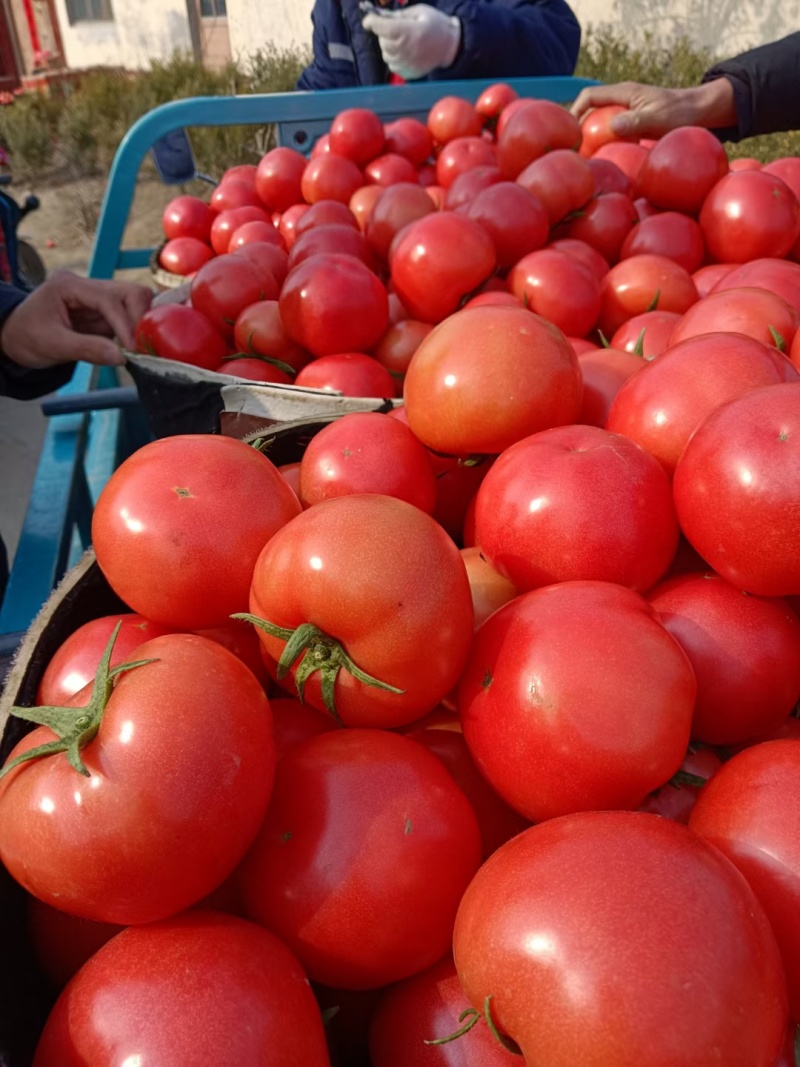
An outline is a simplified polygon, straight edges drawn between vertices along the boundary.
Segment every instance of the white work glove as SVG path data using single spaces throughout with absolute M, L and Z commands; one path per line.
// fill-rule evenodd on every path
M 424 77 L 436 69 L 450 67 L 455 60 L 461 40 L 461 24 L 457 17 L 446 15 L 428 4 L 416 4 L 403 9 L 368 13 L 363 20 L 363 27 L 377 36 L 383 58 L 389 70 L 405 80 L 414 80 Z

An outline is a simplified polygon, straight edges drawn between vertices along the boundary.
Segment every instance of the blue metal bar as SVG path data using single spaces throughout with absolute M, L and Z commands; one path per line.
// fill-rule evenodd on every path
M 48 417 L 56 415 L 81 413 L 134 406 L 139 403 L 138 392 L 134 386 L 115 386 L 103 389 L 97 389 L 81 394 L 69 394 L 55 393 L 41 402 L 42 412 Z

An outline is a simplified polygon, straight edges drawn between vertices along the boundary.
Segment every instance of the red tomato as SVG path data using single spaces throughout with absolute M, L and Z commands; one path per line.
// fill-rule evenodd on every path
M 777 938 L 788 983 L 791 1013 L 794 1022 L 800 1015 L 800 937 L 796 917 L 800 896 L 800 826 L 798 822 L 798 783 L 800 779 L 800 740 L 780 740 L 757 745 L 738 754 L 725 765 L 703 791 L 690 818 L 690 828 L 721 851 L 744 875 L 765 911 Z
M 336 726 L 330 716 L 292 698 L 277 698 L 270 701 L 270 706 L 273 718 L 273 731 L 276 749 L 276 756 L 279 761 L 287 751 L 319 735 L 334 730 Z
M 581 412 L 576 420 L 578 423 L 606 428 L 609 411 L 616 396 L 624 383 L 638 372 L 644 364 L 641 356 L 614 348 L 598 348 L 592 345 L 589 350 L 581 352 L 576 349 L 583 381 L 583 396 Z
M 482 292 L 470 299 L 464 306 L 463 310 L 469 308 L 485 306 L 502 306 L 509 307 L 524 308 L 523 300 L 506 291 L 498 291 L 493 290 Z
M 319 254 L 306 259 L 288 275 L 280 294 L 279 305 L 281 317 L 287 332 L 293 340 L 317 356 L 323 356 L 369 349 L 381 338 L 388 324 L 388 302 L 385 288 L 376 276 L 359 260 L 349 255 Z
M 322 200 L 335 200 L 347 205 L 354 192 L 365 182 L 362 173 L 356 164 L 342 156 L 327 154 L 310 160 L 303 173 L 301 184 L 303 198 L 312 205 Z
M 610 123 L 613 118 L 627 110 L 623 105 L 614 104 L 593 108 L 584 118 L 581 123 L 581 142 L 579 151 L 582 156 L 588 158 L 603 145 L 624 139 L 611 128 Z
M 682 314 L 698 301 L 698 295 L 690 275 L 685 269 L 670 259 L 657 255 L 636 255 L 622 261 L 612 268 L 602 281 L 601 295 L 602 304 L 598 326 L 605 336 L 610 337 L 630 318 L 651 310 L 670 311 Z
M 271 273 L 258 267 L 255 263 L 241 256 L 223 255 L 212 260 L 199 270 L 192 283 L 191 290 L 192 306 L 203 314 L 219 332 L 227 336 L 232 336 L 236 319 L 245 308 L 261 300 L 277 299 L 280 286 Z
M 678 546 L 678 530 L 668 478 L 659 464 L 632 441 L 593 426 L 564 426 L 534 434 L 506 450 L 496 461 L 479 489 L 476 511 L 476 536 L 486 558 L 521 590 L 563 581 L 586 580 L 613 582 L 641 591 L 647 590 L 666 572 Z
M 561 238 L 550 243 L 547 247 L 554 250 L 564 252 L 575 257 L 591 269 L 598 279 L 602 279 L 608 272 L 610 268 L 608 263 L 597 250 L 584 242 L 573 238 Z
M 465 894 L 456 921 L 454 951 L 459 977 L 472 1004 L 482 1011 L 488 996 L 494 1023 L 521 1047 L 526 1062 L 554 1067 L 642 1067 L 706 1067 L 716 1059 L 728 1067 L 773 1067 L 784 1041 L 787 1016 L 785 983 L 773 933 L 753 893 L 720 854 L 678 823 L 637 812 L 586 812 L 531 828 L 485 863 Z
M 139 352 L 186 363 L 208 370 L 215 370 L 228 351 L 224 337 L 205 315 L 189 306 L 176 304 L 167 304 L 148 310 L 136 326 L 136 347 Z
M 264 243 L 273 244 L 279 248 L 284 249 L 284 242 L 278 231 L 271 222 L 254 220 L 243 224 L 233 231 L 227 250 L 230 254 L 249 244 L 258 243 Z
M 430 333 L 432 328 L 430 324 L 408 319 L 389 326 L 386 332 L 373 350 L 374 358 L 389 371 L 393 378 L 400 381 L 404 379 L 411 359 L 424 338 Z
M 259 683 L 241 661 L 217 643 L 189 634 L 169 634 L 144 643 L 135 652 L 136 659 L 153 661 L 117 676 L 96 735 L 80 752 L 89 777 L 78 774 L 61 751 L 13 768 L 0 783 L 0 858 L 11 874 L 33 895 L 76 916 L 119 924 L 146 923 L 172 915 L 197 902 L 227 878 L 252 842 L 269 801 L 275 758 L 268 701 Z M 25 736 L 11 753 L 10 760 L 56 738 L 52 730 L 42 725 Z
M 410 363 L 404 386 L 405 405 L 410 428 L 430 449 L 456 456 L 477 453 L 499 453 L 518 440 L 545 427 L 573 422 L 580 411 L 581 381 L 577 358 L 568 342 L 556 328 L 527 310 L 497 306 L 472 308 L 458 313 L 439 325 L 421 344 Z
M 639 173 L 644 162 L 647 158 L 649 150 L 638 144 L 620 141 L 609 143 L 600 147 L 592 158 L 613 162 L 628 177 L 635 188 Z
M 700 267 L 705 257 L 705 248 L 701 229 L 695 220 L 678 212 L 665 211 L 643 220 L 629 231 L 620 251 L 620 258 L 625 259 L 635 255 L 646 254 L 656 254 L 673 260 L 692 274 Z
M 697 215 L 710 191 L 727 175 L 729 167 L 726 152 L 718 139 L 707 129 L 689 126 L 672 130 L 659 139 L 648 154 L 638 175 L 637 185 L 640 195 L 658 207 L 691 215 Z
M 680 458 L 675 474 L 674 495 L 681 527 L 688 540 L 713 569 L 734 586 L 764 597 L 800 594 L 800 554 L 795 550 L 800 536 L 800 456 L 800 382 L 760 388 L 717 409 L 696 431 Z
M 629 197 L 633 195 L 633 184 L 627 175 L 614 163 L 608 160 L 597 158 L 591 158 L 587 161 L 595 183 L 595 192 L 597 196 L 613 192 L 622 193 Z
M 596 323 L 600 309 L 600 283 L 592 271 L 574 256 L 550 249 L 541 249 L 523 257 L 511 270 L 508 277 L 508 284 L 512 292 L 532 311 L 546 319 L 565 333 L 569 332 L 579 336 L 587 335 Z
M 744 335 L 719 332 L 697 336 L 672 347 L 643 369 L 640 375 L 621 389 L 610 411 L 607 428 L 631 439 L 660 461 L 670 476 L 691 436 L 707 417 L 721 405 L 762 386 L 800 380 L 800 376 L 786 358 L 774 349 Z
M 310 153 L 310 158 L 315 159 L 319 157 L 330 153 L 330 139 L 329 134 L 326 133 L 317 138 Z
M 304 204 L 295 204 L 282 213 L 278 229 L 280 234 L 283 238 L 286 248 L 290 250 L 296 237 L 296 227 L 299 222 L 310 209 L 310 205 Z
M 256 206 L 245 206 L 222 212 L 216 216 L 212 225 L 210 237 L 211 245 L 217 255 L 222 255 L 228 252 L 231 238 L 236 230 L 247 222 L 256 221 L 264 222 L 269 224 L 270 220 L 263 208 Z
M 497 118 L 504 109 L 513 101 L 518 99 L 518 94 L 511 86 L 505 83 L 495 83 L 484 90 L 476 101 L 475 110 L 485 119 Z
M 710 571 L 677 577 L 656 587 L 647 597 L 668 630 L 686 652 L 694 668 L 699 686 L 691 733 L 696 740 L 715 745 L 735 744 L 770 730 L 786 719 L 800 698 L 800 622 L 785 601 L 767 599 L 742 593 Z
M 640 348 L 644 360 L 651 360 L 658 356 L 668 348 L 671 335 L 681 317 L 678 313 L 665 311 L 650 311 L 635 316 L 627 321 L 616 331 L 611 339 L 611 348 L 632 352 Z
M 202 265 L 210 260 L 214 254 L 211 248 L 204 242 L 192 237 L 177 237 L 166 242 L 159 254 L 159 265 L 165 270 L 184 277 L 194 274 Z
M 478 165 L 457 176 L 447 189 L 444 201 L 444 207 L 448 210 L 455 210 L 462 208 L 467 211 L 475 197 L 485 189 L 501 181 L 501 175 L 496 165 Z
M 224 626 L 195 631 L 200 636 L 216 642 L 221 645 L 240 659 L 252 672 L 262 685 L 266 687 L 269 680 L 261 654 L 261 647 L 257 636 L 247 624 L 237 620 L 229 620 Z
M 344 415 L 319 431 L 308 445 L 301 461 L 299 497 L 304 508 L 335 497 L 357 493 L 380 493 L 407 501 L 429 514 L 433 512 L 436 499 L 436 481 L 425 448 L 405 425 L 382 414 L 364 412 Z
M 211 227 L 216 213 L 203 201 L 195 196 L 178 196 L 169 202 L 163 212 L 162 223 L 165 236 L 169 239 L 184 237 L 191 237 L 209 244 Z
M 257 382 L 287 385 L 293 384 L 294 377 L 276 365 L 271 359 L 252 354 L 243 354 L 232 357 L 227 357 L 216 369 L 218 373 Z
M 288 256 L 282 247 L 266 242 L 258 241 L 241 245 L 233 254 L 241 256 L 251 261 L 262 271 L 272 274 L 279 286 L 282 285 L 288 272 Z
M 789 356 L 794 365 L 800 368 L 800 331 L 797 331 L 789 352 Z
M 93 681 L 99 664 L 114 629 L 119 622 L 121 627 L 114 645 L 110 664 L 112 668 L 127 659 L 133 658 L 132 653 L 147 640 L 172 632 L 170 628 L 155 623 L 138 614 L 106 616 L 90 621 L 79 627 L 59 646 L 47 665 L 40 681 L 36 698 L 39 705 L 60 706 Z
M 762 288 L 741 287 L 714 292 L 688 309 L 670 337 L 670 346 L 702 334 L 717 332 L 726 332 L 742 334 L 771 346 L 790 347 L 800 322 L 800 314 L 780 297 Z
M 467 572 L 471 589 L 476 629 L 496 610 L 514 598 L 519 592 L 511 581 L 497 572 L 485 558 L 477 546 L 462 548 L 461 553 Z
M 389 249 L 397 233 L 407 225 L 435 211 L 433 203 L 425 190 L 416 185 L 408 183 L 399 183 L 382 192 L 367 222 L 365 234 L 372 249 L 384 262 L 388 260 Z
M 570 238 L 581 240 L 597 250 L 608 263 L 614 263 L 621 257 L 621 250 L 629 237 L 635 230 L 638 217 L 629 196 L 621 193 L 609 193 L 590 201 L 570 223 L 567 232 Z
M 742 263 L 764 257 L 782 257 L 790 252 L 800 232 L 800 204 L 790 189 L 777 177 L 762 171 L 730 173 L 715 185 L 704 201 L 699 219 L 710 257 L 719 262 Z
M 243 181 L 245 184 L 254 185 L 258 169 L 256 165 L 250 164 L 241 164 L 229 168 L 224 172 L 220 180 L 220 184 L 224 183 L 230 180 Z
M 577 811 L 635 806 L 679 769 L 687 747 L 695 692 L 694 672 L 683 650 L 661 625 L 655 612 L 638 593 L 607 582 L 565 582 L 522 594 L 488 618 L 476 634 L 469 660 L 459 686 L 458 703 L 464 736 L 481 771 L 505 801 L 534 822 Z
M 573 151 L 562 149 L 549 152 L 526 167 L 517 178 L 519 184 L 539 198 L 547 210 L 552 226 L 583 208 L 591 199 L 595 193 L 594 178 L 586 162 Z
M 384 991 L 372 1015 L 370 1023 L 370 1062 L 373 1067 L 515 1067 L 520 1060 L 501 1045 L 478 1015 L 478 1023 L 462 1037 L 452 1042 L 435 1046 L 429 1042 L 448 1037 L 462 1028 L 464 1016 L 474 1015 L 457 975 L 452 958 L 449 954 L 435 966 Z
M 28 933 L 37 962 L 54 988 L 60 991 L 73 976 L 99 949 L 124 928 L 120 924 L 100 923 L 70 915 L 29 896 L 26 901 Z
M 767 258 L 757 260 L 738 266 L 734 266 L 719 279 L 713 291 L 718 292 L 731 288 L 750 287 L 763 288 L 782 298 L 800 313 L 800 264 L 780 259 Z
M 376 359 L 364 353 L 338 353 L 313 360 L 299 372 L 295 380 L 295 385 L 339 393 L 344 396 L 355 397 L 394 398 L 397 394 L 395 379 Z
M 764 172 L 779 178 L 789 187 L 798 199 L 800 199 L 800 159 L 792 156 L 777 159 L 763 165 Z
M 482 119 L 470 102 L 455 96 L 446 96 L 437 101 L 428 113 L 427 128 L 434 142 L 440 145 L 444 145 L 458 137 L 479 136 L 482 128 Z
M 181 435 L 154 441 L 135 452 L 114 473 L 99 497 L 92 521 L 92 535 L 99 564 L 115 592 L 137 612 L 171 627 L 191 629 L 224 625 L 232 613 L 245 609 L 253 565 L 267 539 L 301 510 L 298 501 L 269 460 L 242 442 L 214 435 Z
M 567 149 L 574 150 L 580 145 L 581 133 L 579 122 L 562 106 L 547 100 L 525 100 L 508 118 L 498 131 L 497 152 L 499 166 L 504 178 L 514 180 L 534 161 L 555 150 Z
M 433 142 L 431 134 L 427 127 L 417 119 L 404 117 L 384 125 L 385 141 L 387 151 L 401 155 L 408 159 L 417 167 L 422 166 L 431 156 L 433 149 Z
M 342 156 L 350 160 L 360 168 L 381 154 L 384 148 L 385 139 L 382 121 L 372 110 L 364 108 L 350 108 L 339 112 L 331 124 L 329 134 L 330 152 L 338 156 Z
M 286 147 L 277 147 L 266 153 L 259 163 L 255 179 L 255 187 L 259 198 L 269 211 L 283 212 L 293 205 L 302 202 L 301 181 L 307 162 L 302 154 Z
M 440 761 L 415 742 L 385 731 L 354 729 L 323 734 L 287 752 L 279 763 L 270 811 L 241 871 L 247 914 L 279 934 L 304 964 L 311 978 L 342 989 L 375 989 L 421 971 L 440 958 L 449 947 L 457 904 L 480 862 L 480 837 L 476 819 L 468 802 Z M 376 915 L 392 915 L 391 923 L 375 923 Z
M 496 251 L 498 268 L 502 271 L 507 271 L 523 257 L 546 244 L 549 233 L 549 220 L 547 211 L 539 199 L 515 182 L 500 182 L 492 184 L 474 197 L 467 211 L 467 216 L 480 224 L 492 239 Z
M 254 183 L 233 179 L 220 182 L 210 197 L 210 206 L 214 212 L 219 213 L 250 206 L 261 207 L 261 203 L 256 193 Z
M 690 747 L 680 769 L 674 777 L 662 787 L 651 794 L 640 804 L 637 810 L 669 818 L 686 825 L 702 788 L 703 783 L 693 783 L 691 779 L 700 779 L 705 783 L 722 767 L 722 760 L 711 749 Z
M 712 292 L 719 281 L 736 268 L 736 264 L 708 264 L 693 272 L 692 277 L 701 300 Z
M 236 320 L 234 331 L 234 340 L 238 350 L 243 353 L 251 353 L 280 360 L 292 367 L 294 371 L 299 371 L 310 362 L 311 356 L 307 351 L 290 339 L 283 326 L 277 301 L 261 301 L 244 309 Z
M 47 1022 L 35 1055 L 35 1067 L 76 1067 L 84 1063 L 136 1062 L 170 1063 L 171 1067 L 189 1067 L 203 1061 L 221 1067 L 270 1062 L 307 1067 L 329 1067 L 321 1014 L 301 966 L 289 950 L 272 934 L 243 920 L 209 911 L 189 913 L 151 926 L 127 929 L 91 959 L 60 997 Z
M 330 225 L 345 225 L 351 227 L 355 232 L 359 229 L 357 220 L 347 204 L 331 199 L 323 199 L 309 207 L 296 222 L 295 229 L 295 237 L 298 238 L 312 228 Z
M 437 184 L 447 189 L 457 177 L 478 166 L 496 166 L 496 152 L 493 145 L 479 136 L 468 136 L 451 139 L 439 153 L 436 164 Z
M 433 708 L 457 681 L 465 662 L 472 634 L 473 616 L 468 579 L 457 548 L 433 519 L 405 502 L 384 496 L 363 494 L 329 500 L 301 513 L 284 535 L 273 536 L 258 559 L 253 576 L 251 611 L 274 625 L 291 629 L 310 621 L 341 644 L 361 670 L 402 692 L 384 690 L 358 680 L 346 668 L 336 676 L 335 701 L 339 717 L 349 725 L 389 727 L 411 722 Z M 320 679 L 315 673 L 305 684 L 305 700 L 317 708 L 325 707 Z M 287 641 L 259 631 L 263 645 L 277 662 Z M 420 672 L 417 659 L 424 649 L 426 668 Z M 353 569 L 353 548 L 358 550 L 359 568 Z M 334 666 L 339 662 L 333 653 L 330 661 Z
M 360 231 L 365 233 L 367 222 L 377 201 L 382 194 L 383 189 L 379 186 L 372 186 L 366 185 L 355 191 L 347 207 L 355 217 Z
M 290 272 L 300 263 L 314 255 L 339 253 L 359 259 L 374 272 L 377 266 L 376 260 L 364 234 L 348 225 L 331 224 L 316 226 L 299 234 L 289 255 L 288 267 Z
M 457 310 L 461 302 L 492 274 L 496 265 L 496 253 L 491 238 L 477 222 L 454 213 L 444 212 L 431 214 L 419 219 L 398 235 L 391 253 L 391 280 L 400 298 L 413 317 L 424 322 L 438 323 Z
M 398 154 L 388 153 L 375 159 L 365 167 L 364 176 L 370 182 L 382 187 L 388 187 L 399 182 L 418 183 L 417 171 L 413 164 L 403 156 Z

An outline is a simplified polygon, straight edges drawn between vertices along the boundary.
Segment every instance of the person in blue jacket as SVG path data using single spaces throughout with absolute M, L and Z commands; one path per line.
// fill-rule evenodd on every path
M 318 90 L 403 81 L 572 75 L 577 60 L 581 34 L 579 22 L 565 0 L 437 0 L 423 4 L 410 0 L 381 0 L 379 5 L 357 0 L 316 0 L 312 13 L 314 62 L 301 74 L 297 89 Z

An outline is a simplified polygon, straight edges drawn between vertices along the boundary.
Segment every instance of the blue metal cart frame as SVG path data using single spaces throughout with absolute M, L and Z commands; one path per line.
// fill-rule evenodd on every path
M 0 615 L 0 651 L 15 644 L 64 573 L 90 541 L 91 512 L 95 499 L 114 469 L 129 454 L 149 438 L 143 413 L 129 393 L 120 394 L 115 371 L 79 363 L 71 383 L 42 406 L 50 418 L 23 528 Z M 338 112 L 349 107 L 370 107 L 386 121 L 405 115 L 425 116 L 432 105 L 444 95 L 458 95 L 474 101 L 493 80 L 431 82 L 401 87 L 385 86 L 313 93 L 295 93 L 228 97 L 202 97 L 175 101 L 152 110 L 133 125 L 121 143 L 111 166 L 88 272 L 94 278 L 112 278 L 116 271 L 147 267 L 154 248 L 121 249 L 141 164 L 157 139 L 175 130 L 194 127 L 277 124 L 280 143 L 307 153 Z M 567 102 L 592 81 L 567 77 L 518 79 L 510 82 L 521 96 Z

